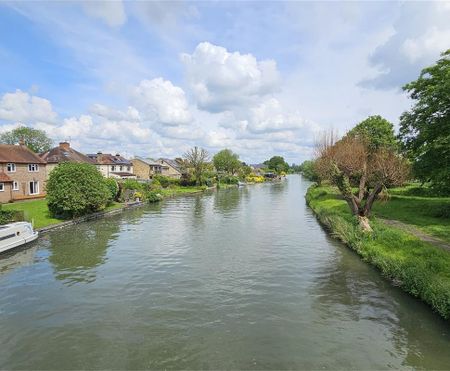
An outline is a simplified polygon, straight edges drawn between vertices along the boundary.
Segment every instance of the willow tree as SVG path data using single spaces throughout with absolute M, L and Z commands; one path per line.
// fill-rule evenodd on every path
M 372 231 L 368 219 L 374 203 L 378 199 L 381 192 L 389 187 L 401 185 L 407 179 L 409 167 L 406 160 L 401 157 L 392 147 L 380 147 L 375 149 L 363 138 L 359 136 L 348 135 L 335 143 L 326 136 L 317 146 L 318 155 L 316 169 L 321 178 L 329 181 L 337 187 L 350 208 L 352 214 L 358 218 L 361 228 L 365 231 Z

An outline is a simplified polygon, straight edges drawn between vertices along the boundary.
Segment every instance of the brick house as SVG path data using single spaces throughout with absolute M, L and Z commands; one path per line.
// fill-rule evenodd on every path
M 160 163 L 148 158 L 147 159 L 139 157 L 135 157 L 132 161 L 134 172 L 138 179 L 148 180 L 153 178 L 154 175 L 163 175 L 164 171 L 168 170 L 168 166 L 163 165 Z
M 46 170 L 46 162 L 24 145 L 23 144 L 13 145 L 0 144 L 0 204 L 17 200 L 45 197 L 45 183 L 47 175 Z
M 40 157 L 47 163 L 46 167 L 48 176 L 53 169 L 60 163 L 64 162 L 81 163 L 87 163 L 92 165 L 96 164 L 94 160 L 83 154 L 75 150 L 71 147 L 69 142 L 60 142 L 59 146 L 55 147 L 44 153 L 40 154 Z
M 182 166 L 175 160 L 170 159 L 166 158 L 159 158 L 157 162 L 161 164 L 164 167 L 162 171 L 162 175 L 166 176 L 171 178 L 180 179 L 185 171 L 183 171 Z
M 137 177 L 133 172 L 133 166 L 132 162 L 123 157 L 119 154 L 114 155 L 110 154 L 104 154 L 99 152 L 96 154 L 87 154 L 87 158 L 88 157 L 95 162 L 94 163 L 99 171 L 101 172 L 104 177 L 111 177 L 121 179 L 134 179 Z

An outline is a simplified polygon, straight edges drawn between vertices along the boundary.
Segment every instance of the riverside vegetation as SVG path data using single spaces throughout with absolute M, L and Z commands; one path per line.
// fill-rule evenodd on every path
M 446 319 L 450 319 L 450 109 L 450 50 L 442 54 L 442 58 L 434 65 L 423 70 L 417 81 L 407 84 L 404 88 L 415 102 L 410 111 L 403 113 L 400 119 L 400 135 L 395 137 L 392 124 L 380 116 L 372 116 L 357 125 L 338 141 L 334 132 L 325 133 L 316 145 L 316 158 L 300 165 L 300 173 L 317 183 L 310 187 L 306 195 L 306 200 L 319 219 L 333 235 L 355 250 L 364 260 L 374 265 L 396 285 L 427 303 Z

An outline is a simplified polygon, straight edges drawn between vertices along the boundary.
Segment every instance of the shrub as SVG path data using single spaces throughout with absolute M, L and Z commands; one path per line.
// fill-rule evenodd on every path
M 239 180 L 240 179 L 236 176 L 233 176 L 227 175 L 220 178 L 220 182 L 221 182 L 225 184 L 238 184 Z
M 259 175 L 252 174 L 246 177 L 246 181 L 252 183 L 263 183 L 265 181 L 264 177 Z
M 51 172 L 46 186 L 49 211 L 55 216 L 66 217 L 74 217 L 79 216 L 97 211 L 105 207 L 111 196 L 111 193 L 102 175 L 93 165 L 87 164 L 66 162 L 59 165 Z
M 134 179 L 128 179 L 124 180 L 122 185 L 123 189 L 134 190 L 142 190 L 144 189 L 144 185 L 141 183 Z
M 114 178 L 108 178 L 104 180 L 107 186 L 110 193 L 109 201 L 112 201 L 110 202 L 117 200 L 119 192 L 119 186 L 117 182 Z
M 154 181 L 157 180 L 163 188 L 165 188 L 169 187 L 171 183 L 171 179 L 165 176 L 159 175 L 157 175 L 153 177 Z
M 150 191 L 146 193 L 146 197 L 147 201 L 151 203 L 160 201 L 162 198 L 162 197 L 158 192 L 154 191 Z
M 14 210 L 1 210 L 0 208 L 0 225 L 8 224 L 9 223 L 20 220 L 23 220 L 23 212 L 18 211 Z
M 179 180 L 180 187 L 181 186 L 185 186 L 183 187 L 191 186 L 195 186 L 196 184 L 196 183 L 195 179 L 194 179 L 188 175 L 184 176 Z

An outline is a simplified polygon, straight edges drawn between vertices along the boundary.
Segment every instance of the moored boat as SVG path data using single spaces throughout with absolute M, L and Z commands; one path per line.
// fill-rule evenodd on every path
M 38 236 L 38 232 L 33 230 L 32 224 L 27 222 L 16 222 L 0 226 L 0 253 L 14 248 L 25 244 L 32 241 L 36 240 Z

